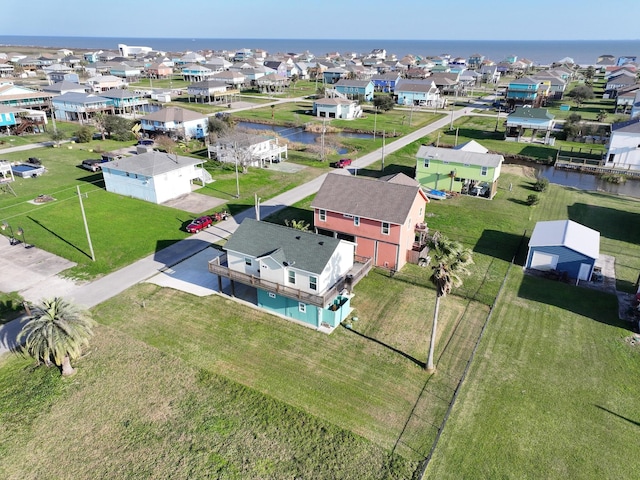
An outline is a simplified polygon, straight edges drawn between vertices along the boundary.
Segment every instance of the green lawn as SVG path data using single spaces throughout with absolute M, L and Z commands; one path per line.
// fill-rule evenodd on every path
M 630 333 L 617 319 L 617 303 L 615 297 L 523 275 L 521 269 L 513 268 L 504 295 L 495 310 L 464 386 L 425 477 L 438 479 L 479 478 L 502 478 L 525 479 L 543 478 L 574 479 L 635 478 L 638 470 L 637 439 L 640 416 L 638 376 L 640 372 L 640 348 L 627 342 Z
M 105 192 L 101 174 L 87 171 L 78 167 L 83 159 L 98 158 L 99 154 L 90 150 L 108 151 L 132 144 L 106 140 L 82 144 L 66 144 L 58 148 L 43 148 L 2 155 L 9 161 L 22 161 L 31 155 L 40 158 L 48 172 L 37 178 L 17 178 L 11 185 L 17 196 L 5 192 L 0 195 L 0 220 L 5 221 L 14 228 L 23 227 L 28 242 L 77 263 L 66 275 L 80 279 L 89 279 L 113 271 L 186 237 L 184 226 L 197 215 L 172 208 Z M 250 168 L 247 174 L 239 174 L 240 197 L 236 198 L 236 180 L 234 167 L 211 164 L 207 167 L 216 181 L 198 189 L 199 193 L 223 199 L 227 203 L 215 210 L 226 208 L 233 214 L 253 206 L 255 193 L 265 200 L 312 179 L 329 167 L 319 164 L 320 168 L 308 167 L 294 174 L 279 172 L 275 170 Z M 77 195 L 77 185 L 85 196 L 83 201 L 96 258 L 95 263 L 91 259 Z M 34 204 L 33 200 L 40 194 L 51 195 L 56 201 L 43 204 Z

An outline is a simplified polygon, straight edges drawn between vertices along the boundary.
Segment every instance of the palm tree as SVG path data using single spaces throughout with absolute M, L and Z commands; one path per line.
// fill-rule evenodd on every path
M 285 219 L 285 224 L 289 227 L 297 230 L 304 231 L 309 231 L 310 224 L 306 222 L 303 220 L 298 220 L 292 219 L 294 220 Z
M 48 365 L 53 361 L 61 370 L 62 375 L 72 375 L 75 371 L 71 365 L 71 360 L 77 358 L 81 353 L 84 346 L 88 344 L 88 340 L 92 334 L 93 321 L 88 312 L 84 311 L 60 298 L 43 300 L 40 305 L 33 308 L 27 322 L 18 335 L 19 343 L 24 339 L 23 349 L 39 362 L 43 362 Z
M 433 358 L 437 333 L 437 327 L 440 299 L 451 292 L 453 287 L 458 287 L 462 285 L 462 277 L 471 274 L 467 268 L 473 262 L 471 250 L 463 247 L 461 243 L 450 239 L 436 232 L 428 241 L 429 251 L 432 261 L 432 273 L 429 279 L 436 288 L 436 298 L 430 344 L 426 369 L 432 373 L 435 369 Z

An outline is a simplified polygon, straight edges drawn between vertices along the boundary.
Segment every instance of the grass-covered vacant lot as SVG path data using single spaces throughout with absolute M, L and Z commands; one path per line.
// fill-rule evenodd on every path
M 78 362 L 78 374 L 68 381 L 45 369 L 30 370 L 31 362 L 14 357 L 3 358 L 4 434 L 0 434 L 4 473 L 10 479 L 28 463 L 35 474 L 51 467 L 50 474 L 104 477 L 116 475 L 170 478 L 213 476 L 220 478 L 412 478 L 429 451 L 465 365 L 523 233 L 539 219 L 570 218 L 601 229 L 603 253 L 617 255 L 622 287 L 633 285 L 640 260 L 634 253 L 639 201 L 551 186 L 535 209 L 523 204 L 533 180 L 507 171 L 494 201 L 465 197 L 428 205 L 428 225 L 474 248 L 475 266 L 465 285 L 443 301 L 437 353 L 438 372 L 430 378 L 421 367 L 426 355 L 434 297 L 423 268 L 408 266 L 392 278 L 375 270 L 356 287 L 354 330 L 340 328 L 329 337 L 217 296 L 201 298 L 145 283 L 93 309 L 100 326 L 89 355 Z M 515 266 L 495 309 L 474 364 L 427 473 L 428 477 L 539 477 L 602 478 L 604 471 L 628 478 L 638 412 L 632 401 L 640 393 L 634 381 L 638 355 L 623 339 L 630 334 L 616 319 L 616 297 L 525 275 Z M 280 216 L 298 219 L 309 203 L 305 200 Z M 40 442 L 53 423 L 62 442 Z M 55 467 L 44 461 L 64 449 L 68 455 Z M 608 460 L 600 466 L 594 452 L 602 452 Z M 616 427 L 613 438 L 604 434 Z

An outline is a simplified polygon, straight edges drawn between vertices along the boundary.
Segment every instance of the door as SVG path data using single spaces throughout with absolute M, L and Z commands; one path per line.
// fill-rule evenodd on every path
M 582 263 L 580 266 L 578 277 L 579 280 L 588 281 L 590 280 L 591 266 L 592 265 L 588 264 Z
M 555 255 L 537 251 L 534 251 L 530 266 L 530 268 L 540 270 L 555 270 L 558 262 L 558 255 Z

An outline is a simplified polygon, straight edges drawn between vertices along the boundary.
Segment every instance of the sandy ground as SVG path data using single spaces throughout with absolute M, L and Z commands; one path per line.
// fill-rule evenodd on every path
M 513 174 L 521 176 L 528 178 L 536 178 L 535 171 L 536 171 L 535 167 L 521 165 L 503 164 L 500 170 L 504 173 Z

